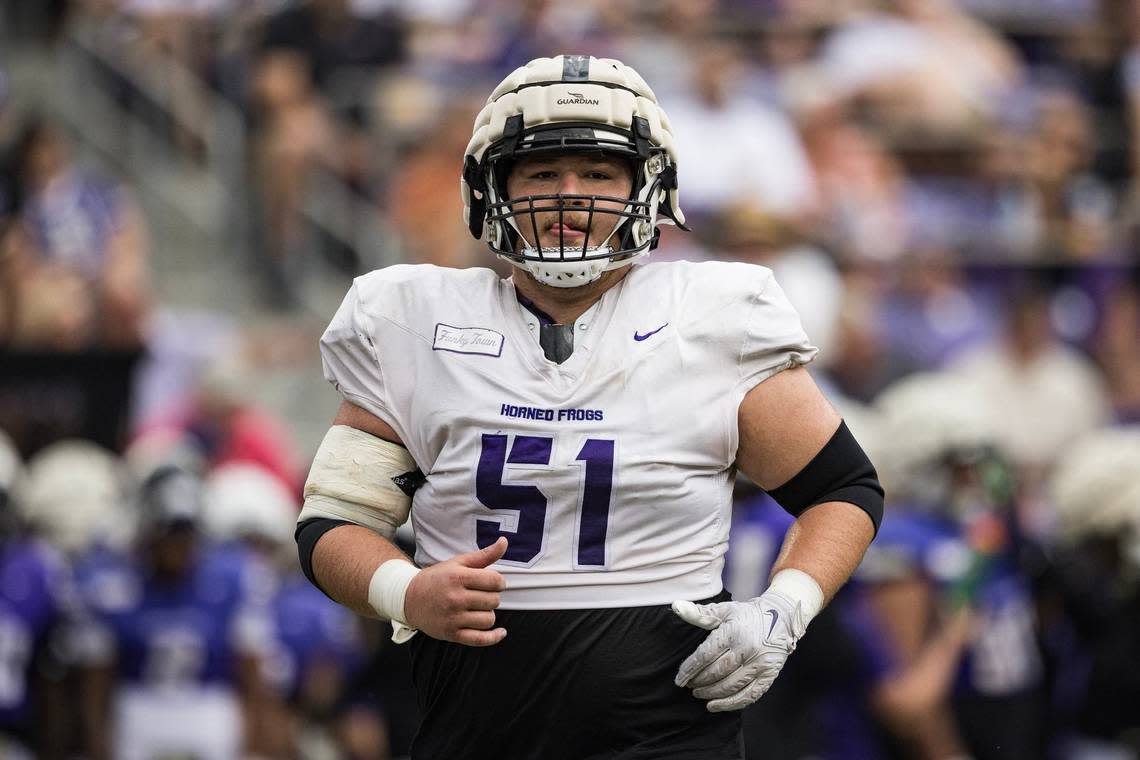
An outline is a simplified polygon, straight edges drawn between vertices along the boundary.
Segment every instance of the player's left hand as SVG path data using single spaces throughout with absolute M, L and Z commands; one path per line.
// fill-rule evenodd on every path
M 702 644 L 681 665 L 675 678 L 676 685 L 691 688 L 695 697 L 706 700 L 709 712 L 740 710 L 755 702 L 769 689 L 807 627 L 799 604 L 781 592 L 769 590 L 759 597 L 743 602 L 724 602 L 702 605 L 687 601 L 675 601 L 672 610 L 688 623 L 712 631 Z

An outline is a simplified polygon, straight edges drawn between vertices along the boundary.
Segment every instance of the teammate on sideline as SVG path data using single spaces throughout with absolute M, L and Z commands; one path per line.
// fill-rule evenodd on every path
M 739 711 L 765 693 L 812 618 L 857 566 L 881 519 L 882 491 L 871 463 L 803 367 L 816 353 L 770 270 L 747 264 L 674 262 L 629 266 L 656 245 L 659 223 L 684 225 L 677 194 L 677 153 L 666 116 L 641 76 L 617 60 L 570 55 L 532 60 L 502 81 L 478 116 L 464 163 L 461 185 L 471 232 L 519 269 L 502 281 L 490 270 L 398 265 L 358 277 L 321 341 L 326 374 L 344 400 L 313 462 L 296 536 L 306 574 L 330 596 L 362 614 L 393 620 L 397 640 L 411 639 L 414 677 L 424 718 L 411 753 L 415 760 L 489 758 L 741 758 Z M 764 595 L 732 602 L 721 581 L 735 471 L 739 468 L 796 516 Z M 417 541 L 414 565 L 391 542 L 410 511 Z

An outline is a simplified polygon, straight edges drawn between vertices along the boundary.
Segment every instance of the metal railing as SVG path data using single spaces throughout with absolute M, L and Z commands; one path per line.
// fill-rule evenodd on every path
M 129 172 L 145 192 L 152 192 L 204 233 L 219 233 L 219 222 L 226 226 L 241 218 L 247 205 L 245 191 L 245 128 L 240 113 L 229 103 L 211 93 L 192 74 L 172 60 L 144 59 L 130 51 L 130 46 L 116 44 L 106 26 L 80 22 L 68 25 L 56 49 L 60 68 L 59 84 L 68 90 L 58 101 L 60 115 L 72 124 L 80 138 Z M 171 125 L 203 145 L 203 181 L 216 185 L 210 189 L 221 194 L 232 219 L 219 219 L 213 214 L 205 214 L 193 204 L 186 204 L 183 197 L 171 195 L 167 186 L 157 181 L 152 164 L 173 159 L 169 138 L 162 133 L 159 123 Z M 188 118 L 175 104 L 175 91 L 189 91 L 204 104 L 211 117 L 200 124 Z M 118 98 L 112 89 L 129 90 L 129 98 Z M 225 235 L 230 243 L 239 243 L 240 236 Z
M 235 255 L 247 259 L 253 254 L 256 205 L 250 195 L 254 190 L 249 174 L 250 140 L 246 119 L 238 107 L 176 60 L 167 56 L 142 55 L 123 42 L 108 23 L 86 23 L 81 19 L 67 28 L 58 46 L 62 84 L 69 90 L 60 100 L 64 117 L 90 146 L 128 172 L 140 186 L 212 240 L 219 241 Z M 352 252 L 362 271 L 400 261 L 400 246 L 374 204 L 354 193 L 347 183 L 330 171 L 319 168 L 312 171 L 301 213 L 317 234 Z M 167 132 L 177 130 L 200 147 L 201 181 L 211 184 L 210 194 L 221 200 L 220 208 L 198 207 L 153 177 L 152 162 L 180 160 Z M 111 92 L 116 87 L 130 91 L 130 105 L 125 105 Z M 192 114 L 188 114 L 179 97 L 196 104 Z

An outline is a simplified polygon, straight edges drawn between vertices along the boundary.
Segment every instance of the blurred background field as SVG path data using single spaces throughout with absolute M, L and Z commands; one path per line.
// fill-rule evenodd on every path
M 656 259 L 738 259 L 772 266 L 822 352 L 812 370 L 872 455 L 889 490 L 888 518 L 856 581 L 813 628 L 778 686 L 746 718 L 750 758 L 1140 758 L 1140 82 L 1140 2 L 1124 0 L 601 0 L 0 0 L 0 425 L 5 544 L 0 570 L 0 735 L 34 756 L 114 756 L 125 732 L 170 720 L 175 692 L 215 726 L 241 706 L 232 745 L 262 757 L 398 757 L 406 753 L 415 710 L 403 652 L 386 645 L 381 627 L 352 621 L 298 583 L 290 532 L 305 472 L 339 400 L 322 378 L 316 341 L 355 274 L 400 262 L 509 269 L 466 232 L 458 189 L 462 154 L 481 100 L 508 71 L 534 57 L 568 52 L 623 59 L 652 85 L 678 136 L 680 199 L 694 233 L 666 228 Z M 758 592 L 785 524 L 762 494 L 742 483 L 726 580 L 738 598 Z M 195 572 L 230 579 L 235 601 L 151 596 L 154 576 L 182 589 Z M 154 631 L 143 613 L 162 608 L 209 609 L 226 631 Z M 103 697 L 79 706 L 69 685 L 101 683 Z M 194 749 L 203 758 L 239 751 L 225 746 Z

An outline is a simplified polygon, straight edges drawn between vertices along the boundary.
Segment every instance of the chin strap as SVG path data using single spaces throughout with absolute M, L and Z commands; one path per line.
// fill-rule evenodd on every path
M 668 165 L 663 170 L 660 176 L 661 187 L 666 191 L 664 201 L 659 205 L 658 209 L 674 223 L 679 228 L 687 232 L 691 231 L 690 227 L 678 219 L 676 212 L 672 205 L 672 191 L 677 189 L 677 174 L 675 165 Z
M 470 196 L 468 225 L 470 233 L 477 239 L 481 239 L 486 209 L 487 193 L 487 186 L 478 163 L 472 155 L 467 155 L 464 162 L 463 177 L 471 190 Z

